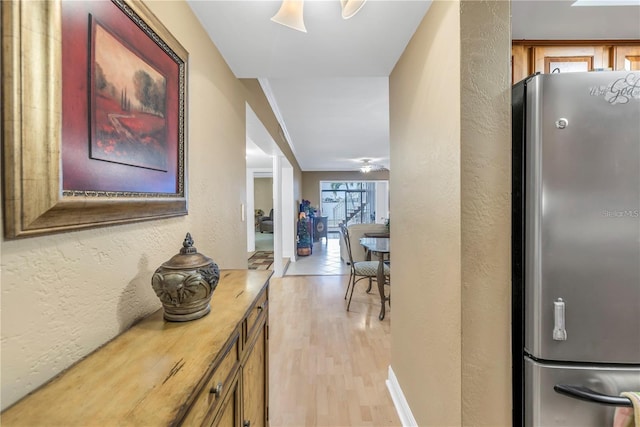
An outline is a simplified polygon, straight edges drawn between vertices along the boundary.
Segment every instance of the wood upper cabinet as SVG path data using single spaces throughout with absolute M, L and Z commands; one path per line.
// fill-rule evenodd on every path
M 621 70 L 640 71 L 640 45 L 628 45 L 626 46 L 616 46 L 614 52 L 615 58 L 615 70 Z
M 535 73 L 571 72 L 578 71 L 611 70 L 629 70 L 640 69 L 640 40 L 576 40 L 568 41 L 534 40 L 530 41 L 514 40 L 512 44 L 512 83 L 515 83 Z
M 534 72 L 548 73 L 555 72 L 592 71 L 595 69 L 605 69 L 610 67 L 609 60 L 609 47 L 605 46 L 544 46 L 540 47 L 533 47 Z
M 268 427 L 268 288 L 271 271 L 243 270 L 222 270 L 220 280 L 211 300 L 211 313 L 203 318 L 187 322 L 168 322 L 164 320 L 162 310 L 157 311 L 2 413 L 2 426 L 32 426 L 49 425 L 72 426 L 103 425 L 136 426 L 166 426 L 170 425 L 240 427 L 248 423 L 252 426 Z

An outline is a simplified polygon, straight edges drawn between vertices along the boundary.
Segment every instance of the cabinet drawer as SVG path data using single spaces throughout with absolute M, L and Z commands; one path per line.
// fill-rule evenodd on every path
M 239 365 L 240 348 L 239 343 L 239 333 L 235 332 L 231 341 L 224 349 L 222 353 L 222 358 L 220 359 L 206 383 L 194 401 L 189 411 L 181 423 L 185 426 L 200 425 L 207 420 L 207 415 L 214 415 L 209 411 L 220 403 L 232 385 L 233 379 Z
M 229 390 L 220 407 L 213 421 L 212 426 L 217 427 L 238 427 L 240 423 L 239 377 L 238 373 L 230 383 Z
M 246 320 L 246 327 L 245 342 L 249 341 L 253 335 L 255 331 L 256 323 L 264 311 L 265 313 L 268 307 L 267 293 L 266 289 L 257 299 L 255 304 L 249 313 Z

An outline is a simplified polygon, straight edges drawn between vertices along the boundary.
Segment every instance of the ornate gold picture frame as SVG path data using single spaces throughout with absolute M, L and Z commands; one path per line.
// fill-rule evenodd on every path
M 88 16 L 79 31 L 85 39 L 85 60 L 70 60 L 64 46 L 65 17 L 62 2 L 52 1 L 2 1 L 2 93 L 3 202 L 4 236 L 9 239 L 85 228 L 177 216 L 187 214 L 186 135 L 187 52 L 145 5 L 137 0 L 114 0 L 110 2 L 84 2 L 88 10 L 100 4 L 112 7 L 107 10 L 90 10 L 91 14 L 125 46 L 129 48 L 160 73 L 164 72 L 159 60 L 174 61 L 166 84 L 167 109 L 164 105 L 144 109 L 128 99 L 125 108 L 158 116 L 155 132 L 165 133 L 154 140 L 146 134 L 132 133 L 139 139 L 128 142 L 135 144 L 160 141 L 162 151 L 170 159 L 168 167 L 145 168 L 144 161 L 113 162 L 106 158 L 91 157 L 91 115 L 68 107 L 68 86 L 63 91 L 64 67 L 80 67 L 74 75 L 86 75 L 86 85 L 74 91 L 86 106 L 86 111 L 91 111 L 91 90 L 98 96 L 94 81 L 99 81 L 103 90 L 106 84 L 100 69 L 99 79 L 90 74 L 96 67 L 91 49 L 91 22 Z M 133 113 L 118 114 L 117 131 L 128 132 L 126 126 L 139 127 L 152 121 L 135 118 Z M 158 51 L 153 54 L 136 44 L 141 37 L 147 37 L 147 45 Z M 83 170 L 90 175 L 74 181 L 66 177 Z M 80 124 L 80 129 L 69 130 L 69 118 Z M 169 184 L 156 185 L 163 172 Z M 122 170 L 130 174 L 135 178 L 122 179 Z M 73 134 L 76 142 L 70 142 L 69 134 Z M 76 10 L 80 2 L 71 2 Z M 105 114 L 102 103 L 99 112 Z

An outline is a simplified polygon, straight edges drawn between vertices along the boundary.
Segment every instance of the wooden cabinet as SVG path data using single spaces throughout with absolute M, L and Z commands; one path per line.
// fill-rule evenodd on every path
M 237 374 L 225 399 L 222 403 L 217 418 L 214 418 L 213 425 L 219 427 L 237 427 L 241 425 L 240 410 L 240 403 L 239 380 Z M 183 423 L 184 426 L 189 424 Z
M 615 46 L 615 70 L 621 70 L 640 71 L 640 44 L 638 45 Z
M 231 341 L 223 350 L 217 359 L 222 359 L 214 363 L 215 368 L 205 383 L 204 387 L 200 391 L 191 406 L 188 413 L 182 421 L 183 425 L 195 425 L 200 424 L 208 418 L 208 414 L 213 411 L 218 404 L 222 401 L 228 389 L 232 387 L 234 377 L 238 370 L 238 366 L 240 362 L 240 353 L 239 332 L 235 331 L 231 337 Z
M 327 226 L 328 216 L 317 216 L 313 218 L 313 227 L 314 225 L 313 240 L 314 242 L 321 241 L 322 238 L 327 238 Z
M 229 391 L 226 397 L 220 406 L 220 410 L 216 412 L 218 416 L 214 418 L 213 425 L 219 427 L 236 427 L 240 426 L 240 384 L 238 380 L 238 376 L 237 374 L 232 382 L 231 382 Z M 190 424 L 184 423 L 182 425 L 188 425 Z
M 255 427 L 268 427 L 268 285 L 271 272 L 251 270 L 222 270 L 220 281 L 211 299 L 211 313 L 203 318 L 188 322 L 167 322 L 162 318 L 162 309 L 143 320 L 2 413 L 2 426 L 28 426 L 53 425 L 76 426 L 96 425 L 149 426 L 182 425 L 186 426 Z
M 268 385 L 267 378 L 267 330 L 263 325 L 252 343 L 252 350 L 242 368 L 242 427 L 267 427 L 267 408 L 264 403 L 268 401 L 267 396 Z
M 219 358 L 221 360 L 214 364 L 215 368 L 207 380 L 194 401 L 191 405 L 189 411 L 182 421 L 182 425 L 198 425 L 207 424 L 207 419 L 213 419 L 216 407 L 222 402 L 229 389 L 233 389 L 234 385 L 234 379 L 237 374 L 240 361 L 240 354 L 239 331 L 236 330 L 232 336 L 231 341 L 220 354 Z
M 534 73 L 542 73 L 605 70 L 629 70 L 640 69 L 640 40 L 513 40 L 512 45 L 512 82 L 515 83 Z

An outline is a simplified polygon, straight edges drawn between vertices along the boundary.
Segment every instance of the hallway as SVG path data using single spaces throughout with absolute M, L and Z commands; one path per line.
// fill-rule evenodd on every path
M 340 258 L 340 234 L 331 232 L 328 239 L 314 243 L 313 254 L 290 263 L 284 277 L 271 279 L 270 336 L 270 421 L 271 427 L 300 426 L 395 426 L 401 424 L 385 384 L 390 362 L 390 316 L 381 322 L 377 318 L 380 303 L 377 292 L 366 293 L 362 282 L 356 287 L 350 311 L 345 310 L 344 292 L 349 275 L 349 267 Z
M 400 422 L 385 383 L 390 362 L 390 316 L 383 321 L 378 321 L 379 301 L 375 293 L 366 294 L 363 286 L 357 288 L 350 312 L 345 311 L 344 293 L 348 275 L 338 276 L 296 276 L 271 279 L 270 296 L 270 345 L 269 355 L 270 427 L 299 426 L 399 426 Z

